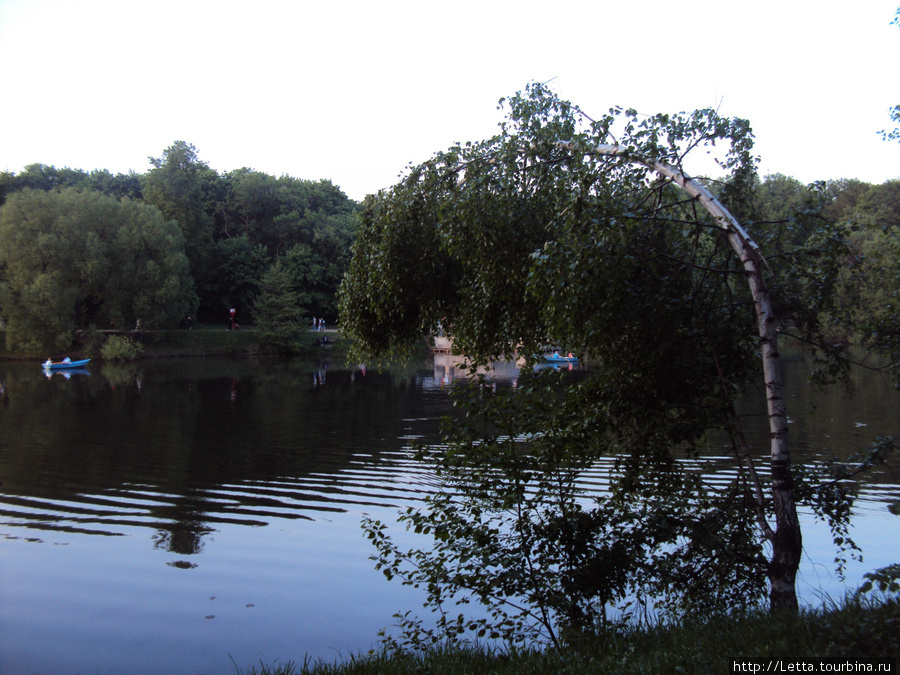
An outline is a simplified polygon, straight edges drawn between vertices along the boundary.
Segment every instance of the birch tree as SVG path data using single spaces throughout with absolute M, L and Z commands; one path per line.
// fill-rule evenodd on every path
M 342 326 L 364 359 L 407 351 L 438 325 L 450 328 L 456 349 L 474 364 L 523 354 L 530 364 L 546 345 L 559 345 L 593 360 L 593 376 L 567 387 L 557 412 L 528 401 L 522 391 L 543 390 L 529 379 L 506 410 L 525 410 L 542 425 L 540 432 L 518 414 L 498 413 L 479 425 L 473 403 L 463 436 L 437 462 L 464 504 L 438 498 L 421 511 L 403 517 L 415 530 L 445 532 L 431 552 L 397 550 L 380 522 L 366 525 L 379 548 L 378 564 L 387 574 L 428 586 L 435 607 L 493 569 L 504 570 L 474 590 L 479 600 L 495 608 L 529 599 L 515 621 L 501 611 L 493 625 L 535 626 L 556 641 L 551 615 L 576 622 L 604 616 L 592 603 L 611 603 L 643 588 L 655 589 L 656 602 L 683 610 L 752 604 L 761 578 L 768 578 L 771 609 L 797 609 L 795 579 L 802 549 L 778 352 L 779 330 L 814 343 L 822 336 L 819 320 L 829 304 L 843 246 L 841 235 L 825 223 L 796 250 L 788 250 L 793 238 L 781 227 L 750 234 L 755 176 L 751 129 L 745 120 L 720 118 L 713 110 L 649 117 L 618 109 L 595 121 L 536 84 L 510 100 L 508 117 L 496 138 L 453 148 L 410 170 L 404 181 L 366 202 L 350 271 L 341 289 Z M 740 473 L 724 490 L 711 490 L 677 460 L 701 456 L 712 428 L 727 432 Z M 760 380 L 765 388 L 771 437 L 768 459 L 746 444 L 733 403 Z M 574 498 L 578 472 L 604 453 L 617 457 L 608 495 L 587 512 Z M 531 585 L 569 587 L 565 601 L 528 591 L 528 582 L 508 596 L 507 572 L 555 537 L 559 557 L 533 559 L 515 575 L 525 579 L 540 567 L 557 569 L 555 580 L 533 576 Z M 517 552 L 488 562 L 475 552 L 496 531 L 480 519 L 488 509 L 500 514 L 512 504 L 519 510 L 506 531 L 522 534 L 495 547 Z M 714 183 L 692 179 L 683 168 L 695 156 L 714 157 L 725 177 Z M 608 569 L 615 565 L 628 573 L 593 584 L 566 569 Z M 552 473 L 566 494 L 530 490 Z M 525 427 L 532 441 L 524 452 L 509 444 Z M 547 513 L 557 513 L 539 537 L 526 522 L 546 522 Z M 600 545 L 614 530 L 622 547 Z M 467 493 L 466 479 L 486 476 Z M 500 483 L 485 465 L 506 473 Z M 489 430 L 506 427 L 505 441 Z M 477 574 L 466 560 L 481 560 Z M 592 523 L 574 532 L 572 522 Z

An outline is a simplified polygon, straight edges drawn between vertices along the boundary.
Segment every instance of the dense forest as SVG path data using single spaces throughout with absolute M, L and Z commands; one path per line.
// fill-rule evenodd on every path
M 118 174 L 32 164 L 19 173 L 0 172 L 0 316 L 7 330 L 8 346 L 20 349 L 66 348 L 77 328 L 133 328 L 139 320 L 145 329 L 183 326 L 189 321 L 226 324 L 232 307 L 239 323 L 269 326 L 273 339 L 287 346 L 312 315 L 337 321 L 336 293 L 349 263 L 359 206 L 329 180 L 309 181 L 286 176 L 276 177 L 246 168 L 220 174 L 201 161 L 195 146 L 179 141 L 151 160 L 147 173 Z M 897 283 L 893 276 L 900 238 L 900 179 L 874 185 L 855 180 L 831 180 L 809 185 L 783 175 L 770 175 L 757 182 L 752 212 L 758 217 L 752 229 L 784 227 L 802 238 L 803 222 L 824 219 L 853 224 L 853 248 L 848 255 L 848 281 L 841 291 L 848 311 L 864 311 L 874 319 L 896 299 Z M 861 295 L 853 281 L 864 267 L 868 278 L 882 277 L 883 284 L 869 284 Z
M 138 323 L 147 329 L 185 325 L 188 321 L 227 324 L 232 307 L 240 324 L 305 324 L 306 317 L 323 317 L 331 323 L 337 319 L 335 293 L 349 262 L 357 204 L 328 180 L 313 181 L 284 176 L 278 178 L 246 168 L 220 174 L 199 159 L 196 147 L 179 140 L 150 162 L 152 168 L 146 173 L 113 174 L 105 170 L 89 171 L 35 164 L 18 173 L 0 173 L 0 318 L 6 324 L 8 343 L 20 349 L 68 346 L 75 328 L 132 328 Z

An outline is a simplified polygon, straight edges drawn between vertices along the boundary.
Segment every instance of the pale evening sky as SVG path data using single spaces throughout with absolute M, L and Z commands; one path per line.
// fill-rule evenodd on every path
M 394 183 L 408 162 L 420 162 L 457 141 L 479 140 L 493 135 L 501 118 L 496 102 L 535 81 L 551 81 L 556 92 L 597 116 L 616 104 L 650 114 L 717 106 L 723 115 L 749 118 L 756 137 L 761 173 L 783 173 L 805 181 L 856 177 L 874 184 L 900 177 L 900 143 L 882 141 L 877 132 L 891 126 L 888 109 L 900 102 L 900 27 L 891 24 L 900 0 L 756 0 L 751 3 L 704 0 L 686 3 L 651 0 L 455 1 L 157 0 L 0 0 L 0 171 L 20 172 L 27 164 L 142 173 L 177 139 L 195 145 L 200 159 L 221 173 L 246 167 L 277 176 L 331 180 L 355 200 Z

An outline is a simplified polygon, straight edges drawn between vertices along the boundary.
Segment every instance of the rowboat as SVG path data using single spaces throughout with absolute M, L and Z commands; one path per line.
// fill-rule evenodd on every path
M 81 368 L 85 366 L 91 359 L 87 359 L 72 361 L 67 359 L 57 362 L 53 362 L 49 359 L 41 365 L 46 370 L 57 370 Z
M 543 361 L 549 363 L 578 363 L 578 358 L 572 354 L 564 356 L 558 353 L 554 353 L 552 354 L 544 355 L 542 358 Z
M 558 352 L 554 352 L 536 356 L 537 360 L 534 366 L 534 371 L 551 370 L 562 370 L 560 369 L 572 370 L 578 363 L 578 358 L 570 353 L 564 356 Z

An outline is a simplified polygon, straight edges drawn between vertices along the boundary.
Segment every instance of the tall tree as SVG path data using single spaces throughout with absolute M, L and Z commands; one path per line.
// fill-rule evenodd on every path
M 261 279 L 271 263 L 263 245 L 253 243 L 246 234 L 217 241 L 214 247 L 214 256 L 216 261 L 215 284 L 211 299 L 206 305 L 215 311 L 217 308 L 216 316 L 224 320 L 231 308 L 235 309 L 241 323 L 249 323 L 253 321 L 254 308 L 260 289 Z
M 259 241 L 263 232 L 272 228 L 273 220 L 282 210 L 278 192 L 278 180 L 271 176 L 247 169 L 226 174 L 225 179 L 229 187 L 228 198 L 222 209 L 223 223 L 222 236 L 229 237 L 241 234 L 252 235 Z
M 538 354 L 545 345 L 561 345 L 599 361 L 596 375 L 575 387 L 578 415 L 552 417 L 547 435 L 577 439 L 568 457 L 605 451 L 620 454 L 624 470 L 610 489 L 623 506 L 638 496 L 644 500 L 643 530 L 656 533 L 633 547 L 663 564 L 642 567 L 644 574 L 685 582 L 677 594 L 690 605 L 702 597 L 687 570 L 705 569 L 708 595 L 718 595 L 729 569 L 743 568 L 751 579 L 762 570 L 768 576 L 772 609 L 797 607 L 794 581 L 800 558 L 801 543 L 778 362 L 777 331 L 787 326 L 810 340 L 820 336 L 818 320 L 828 303 L 844 239 L 822 221 L 819 236 L 800 236 L 790 227 L 763 232 L 762 244 L 779 245 L 779 256 L 769 260 L 726 207 L 743 216 L 756 182 L 750 129 L 746 121 L 722 119 L 711 111 L 641 118 L 632 111 L 615 110 L 601 120 L 587 121 L 576 108 L 535 85 L 509 101 L 509 118 L 496 138 L 439 153 L 390 190 L 366 201 L 351 267 L 340 290 L 341 323 L 364 359 L 406 350 L 441 324 L 451 327 L 455 347 L 476 364 L 501 356 Z M 732 487 L 715 497 L 685 476 L 675 457 L 698 454 L 710 427 L 730 433 L 741 475 Z M 744 443 L 734 410 L 734 398 L 761 376 L 767 389 L 772 440 L 769 481 L 755 469 L 759 460 Z M 680 169 L 690 150 L 726 146 L 720 162 L 731 175 L 716 196 Z M 746 526 L 748 513 L 758 526 L 756 543 L 711 544 L 709 523 L 726 516 Z M 615 500 L 593 510 L 594 538 L 614 521 L 603 513 Z M 399 570 L 396 551 L 386 544 L 380 563 L 392 573 Z M 433 503 L 447 527 L 454 517 L 452 507 Z M 476 456 L 489 461 L 465 444 L 454 456 Z M 761 564 L 764 540 L 773 548 L 769 562 Z M 680 503 L 663 486 L 679 485 Z M 445 548 L 430 563 L 453 557 Z M 431 529 L 435 522 L 418 521 L 417 526 Z M 469 513 L 485 513 L 483 502 Z M 370 536 L 385 542 L 374 526 Z M 674 545 L 677 556 L 661 553 Z M 533 549 L 520 541 L 519 552 Z
M 214 217 L 216 202 L 213 196 L 218 175 L 203 162 L 199 158 L 195 147 L 183 141 L 177 141 L 165 150 L 160 158 L 149 158 L 153 167 L 143 178 L 143 200 L 157 207 L 166 218 L 173 220 L 179 225 L 184 236 L 186 253 L 201 301 L 204 306 L 210 302 L 215 284 L 214 274 L 213 237 Z
M 304 346 L 303 337 L 306 333 L 306 319 L 302 312 L 301 301 L 296 290 L 294 276 L 282 260 L 277 260 L 263 275 L 260 287 L 260 293 L 255 311 L 262 338 L 268 344 L 285 353 L 300 352 Z

